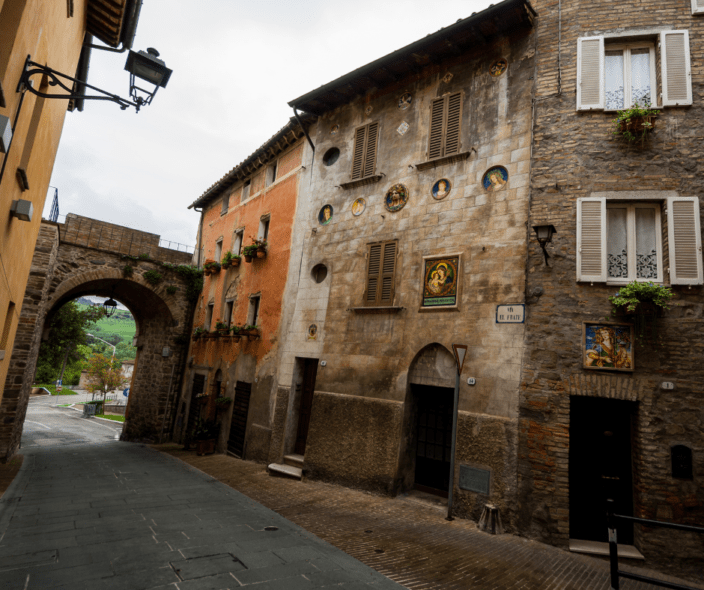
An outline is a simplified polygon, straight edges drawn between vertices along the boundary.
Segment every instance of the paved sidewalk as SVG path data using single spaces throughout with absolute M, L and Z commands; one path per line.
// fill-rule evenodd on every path
M 148 447 L 106 439 L 103 443 L 69 442 L 62 438 L 57 446 L 25 446 L 23 468 L 0 501 L 0 589 L 109 590 L 214 590 L 252 586 L 258 590 L 292 590 L 320 588 L 393 590 L 400 586 L 268 509 L 206 475 Z M 68 410 L 54 409 L 58 415 Z M 89 426 L 94 420 L 83 420 Z
M 457 519 L 452 522 L 444 521 L 446 509 L 409 496 L 390 498 L 317 482 L 305 482 L 269 477 L 264 466 L 223 455 L 197 456 L 174 444 L 157 447 L 214 477 L 287 518 L 409 589 L 416 590 L 442 589 L 501 590 L 606 590 L 610 589 L 608 562 L 506 534 L 496 536 L 480 532 L 472 521 Z M 654 586 L 621 579 L 622 590 L 656 590 Z M 664 575 L 631 567 L 621 561 L 620 567 L 658 578 L 675 580 Z M 682 585 L 704 587 L 678 580 Z

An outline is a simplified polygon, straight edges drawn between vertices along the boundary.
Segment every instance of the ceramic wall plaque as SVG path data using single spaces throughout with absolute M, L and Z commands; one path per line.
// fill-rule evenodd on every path
M 451 189 L 451 182 L 447 179 L 443 178 L 435 182 L 431 190 L 431 194 L 434 199 L 440 200 L 446 197 L 450 193 Z
M 411 104 L 412 100 L 412 96 L 409 92 L 405 92 L 398 100 L 398 108 L 401 110 L 405 110 L 409 108 Z
M 374 108 L 370 105 L 368 105 L 365 109 L 365 111 L 364 111 L 366 115 L 370 115 L 372 113 L 373 109 Z
M 408 201 L 408 189 L 404 185 L 399 183 L 392 186 L 385 195 L 385 206 L 388 211 L 392 212 L 396 212 L 402 209 Z
M 339 124 L 336 124 L 331 127 L 330 132 L 331 135 L 334 136 L 338 134 L 340 128 Z
M 492 64 L 489 71 L 492 77 L 497 77 L 502 74 L 506 71 L 508 64 L 507 59 L 501 58 Z
M 325 204 L 321 209 L 318 216 L 319 223 L 322 225 L 327 225 L 331 220 L 333 216 L 333 207 L 329 204 Z
M 318 329 L 316 324 L 311 324 L 308 329 L 307 334 L 307 340 L 317 340 Z
M 582 344 L 583 356 L 583 369 L 600 369 L 632 372 L 634 368 L 634 326 L 630 324 L 625 324 L 606 322 L 583 322 L 583 340 Z
M 457 292 L 459 256 L 453 256 L 451 257 L 426 259 L 424 267 L 424 279 L 422 307 L 453 306 L 457 305 Z
M 353 202 L 351 210 L 354 216 L 358 216 L 362 214 L 366 207 L 366 201 L 362 198 L 358 198 Z
M 503 189 L 508 182 L 508 173 L 505 167 L 500 166 L 496 166 L 489 169 L 484 175 L 482 182 L 484 188 L 489 192 L 496 192 Z
M 409 124 L 405 121 L 404 121 L 398 126 L 397 131 L 398 133 L 403 136 L 408 130 L 409 128 Z

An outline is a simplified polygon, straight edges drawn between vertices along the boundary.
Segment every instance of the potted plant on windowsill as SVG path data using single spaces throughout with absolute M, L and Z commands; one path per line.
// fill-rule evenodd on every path
M 218 397 L 215 401 L 216 405 L 216 410 L 219 411 L 226 409 L 230 404 L 232 401 L 231 397 L 222 396 Z
M 212 420 L 206 420 L 200 419 L 195 428 L 193 437 L 196 442 L 196 453 L 200 456 L 214 453 L 219 432 L 219 426 Z
M 230 330 L 231 330 L 231 335 L 234 341 L 236 342 L 240 340 L 241 334 L 241 327 L 237 325 L 233 325 Z
M 258 246 L 255 244 L 243 247 L 243 254 L 246 262 L 251 264 L 253 257 L 257 255 Z
M 232 258 L 230 264 L 232 268 L 239 267 L 241 263 L 241 256 L 233 253 Z
M 220 272 L 221 266 L 219 262 L 213 261 L 204 263 L 204 273 L 212 274 L 216 274 Z
M 622 137 L 630 144 L 639 141 L 643 144 L 648 134 L 654 130 L 658 111 L 653 109 L 648 106 L 640 106 L 637 102 L 632 108 L 617 111 L 617 118 L 613 120 L 613 136 Z
M 219 321 L 221 320 L 217 320 L 215 328 L 218 333 L 220 337 L 229 336 L 229 328 L 226 323 Z
M 204 276 L 208 276 L 212 273 L 211 266 L 211 265 L 216 262 L 212 259 L 206 259 L 203 266 L 203 272 Z
M 194 329 L 192 337 L 194 341 L 199 340 L 205 333 L 205 331 L 203 327 L 199 326 Z
M 252 325 L 246 325 L 244 331 L 250 341 L 252 341 L 260 337 L 260 330 L 258 326 Z
M 639 339 L 643 344 L 646 326 L 650 324 L 652 337 L 656 339 L 657 325 L 657 317 L 661 315 L 663 311 L 669 309 L 673 294 L 670 288 L 664 285 L 651 282 L 642 282 L 634 281 L 622 287 L 617 293 L 608 298 L 613 307 L 611 316 L 634 316 L 636 332 Z
M 268 245 L 266 239 L 257 239 L 253 242 L 257 247 L 256 254 L 257 258 L 265 258 L 267 254 L 267 247 Z

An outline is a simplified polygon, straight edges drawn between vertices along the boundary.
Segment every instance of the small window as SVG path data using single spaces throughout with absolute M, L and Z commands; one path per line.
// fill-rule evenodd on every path
M 212 320 L 214 305 L 209 303 L 206 309 L 206 314 L 205 323 L 204 327 L 206 331 L 210 331 L 212 322 Z
M 258 238 L 261 240 L 268 240 L 270 222 L 270 218 L 268 215 L 261 218 L 259 227 Z
M 430 106 L 430 126 L 428 150 L 428 160 L 431 160 L 459 153 L 460 149 L 462 102 L 462 94 L 458 92 L 433 100 Z
M 215 255 L 214 257 L 216 262 L 220 262 L 222 254 L 222 247 L 223 241 L 221 237 L 216 243 L 215 251 Z
M 225 312 L 225 318 L 223 318 L 224 322 L 225 323 L 229 326 L 231 326 L 232 322 L 232 318 L 234 302 L 232 301 L 226 301 Z
M 395 286 L 395 274 L 397 247 L 397 241 L 369 244 L 367 274 L 364 301 L 365 306 L 391 306 L 393 302 Z
M 334 147 L 327 150 L 323 156 L 323 162 L 325 166 L 330 166 L 337 162 L 339 158 L 340 154 L 340 149 Z
M 227 195 L 223 198 L 222 203 L 221 214 L 225 214 L 228 210 L 229 202 L 229 195 Z
M 323 282 L 327 276 L 327 267 L 323 264 L 318 264 L 313 267 L 311 274 L 314 281 L 319 284 Z
M 259 319 L 260 299 L 260 295 L 253 295 L 255 296 L 250 296 L 249 303 L 248 317 L 247 324 L 257 326 Z
M 232 250 L 233 254 L 238 255 L 242 255 L 242 245 L 244 232 L 244 228 L 235 231 Z
M 355 129 L 355 133 L 353 155 L 353 161 L 351 179 L 355 180 L 373 176 L 375 171 L 379 125 L 378 121 Z
M 682 445 L 676 445 L 671 448 L 671 463 L 672 477 L 675 478 L 693 480 L 692 451 L 689 447 Z
M 15 304 L 11 301 L 8 306 L 7 312 L 5 318 L 4 325 L 0 340 L 0 350 L 6 350 L 9 339 L 12 322 L 15 310 Z
M 267 186 L 271 185 L 272 184 L 276 181 L 277 173 L 277 164 L 275 161 L 275 163 L 269 166 L 267 170 L 267 177 L 266 182 Z
M 251 185 L 251 179 L 249 179 L 244 183 L 243 187 L 242 196 L 242 201 L 244 201 L 249 198 Z

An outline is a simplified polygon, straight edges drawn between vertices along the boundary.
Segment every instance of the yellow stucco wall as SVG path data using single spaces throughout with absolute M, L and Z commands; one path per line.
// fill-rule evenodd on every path
M 68 105 L 68 100 L 43 100 L 30 93 L 26 93 L 17 124 L 9 154 L 0 154 L 0 167 L 4 158 L 8 158 L 0 186 L 0 340 L 0 348 L 5 351 L 4 359 L 0 360 L 0 384 L 5 382 L 34 249 L 50 179 Z M 0 0 L 0 81 L 6 104 L 0 111 L 13 122 L 20 102 L 20 94 L 15 91 L 27 56 L 70 76 L 75 74 L 85 30 L 87 0 L 74 2 L 73 16 L 68 16 L 67 2 L 39 0 Z M 32 222 L 26 222 L 10 217 L 11 202 L 18 199 L 31 200 L 34 208 Z M 22 191 L 15 172 L 21 163 L 25 165 L 30 189 Z M 5 327 L 10 301 L 15 304 L 6 338 L 2 333 Z M 29 133 L 33 119 L 37 124 L 35 133 Z M 40 78 L 35 76 L 35 88 L 39 88 Z

